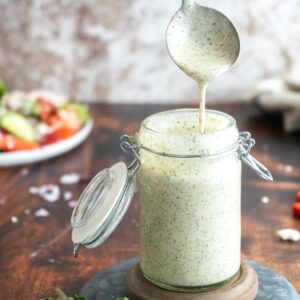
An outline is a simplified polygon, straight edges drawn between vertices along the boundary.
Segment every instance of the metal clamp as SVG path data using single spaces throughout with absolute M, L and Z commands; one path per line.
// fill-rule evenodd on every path
M 82 244 L 77 243 L 73 243 L 73 256 L 77 258 L 78 256 L 81 245 Z
M 138 146 L 133 144 L 132 142 L 133 138 L 127 135 L 123 135 L 120 139 L 120 147 L 123 152 L 127 154 L 129 154 L 133 157 L 133 161 L 131 163 L 128 167 L 128 170 L 131 170 L 133 176 L 136 173 L 141 164 L 138 153 L 139 153 L 139 149 Z
M 269 170 L 252 156 L 250 154 L 251 149 L 255 146 L 255 141 L 251 136 L 250 132 L 241 132 L 239 136 L 239 140 L 238 141 L 239 145 L 237 151 L 238 154 L 240 159 L 247 165 L 255 171 L 262 178 L 269 181 L 273 181 L 273 179 L 272 175 Z

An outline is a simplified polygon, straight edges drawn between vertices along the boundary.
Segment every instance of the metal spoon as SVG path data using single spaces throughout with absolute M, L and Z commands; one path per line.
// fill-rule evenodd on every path
M 205 91 L 207 83 L 211 81 L 229 69 L 236 61 L 239 55 L 240 49 L 240 44 L 239 37 L 236 30 L 230 20 L 223 14 L 213 9 L 199 5 L 193 0 L 183 0 L 181 8 L 176 12 L 168 26 L 166 34 L 166 40 L 169 53 L 176 64 L 189 76 L 198 82 L 200 89 L 200 95 L 203 100 L 200 104 L 202 114 L 204 114 L 205 108 Z

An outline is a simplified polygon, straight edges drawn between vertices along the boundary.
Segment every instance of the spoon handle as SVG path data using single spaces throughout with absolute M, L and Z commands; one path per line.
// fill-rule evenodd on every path
M 195 4 L 194 0 L 182 0 L 182 7 L 183 9 L 187 9 L 194 5 Z

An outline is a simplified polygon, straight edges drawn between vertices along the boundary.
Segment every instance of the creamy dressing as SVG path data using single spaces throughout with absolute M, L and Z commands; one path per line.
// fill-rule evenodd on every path
M 198 119 L 197 110 L 177 110 L 154 115 L 144 121 L 139 134 L 141 166 L 138 172 L 138 178 L 140 185 L 140 223 L 141 245 L 141 265 L 144 275 L 155 284 L 170 289 L 179 289 L 206 286 L 222 282 L 232 277 L 238 272 L 240 265 L 240 236 L 241 232 L 240 215 L 241 164 L 235 151 L 219 155 L 215 155 L 234 145 L 238 138 L 238 131 L 232 118 L 222 113 L 211 111 L 206 112 L 205 134 L 201 135 L 196 130 Z M 169 157 L 152 153 L 151 151 L 174 155 Z M 205 157 L 181 157 L 179 156 L 209 155 Z M 152 150 L 143 151 L 143 146 Z
M 195 80 L 198 84 L 200 92 L 199 103 L 199 129 L 200 133 L 204 133 L 205 125 L 205 96 L 207 84 L 228 70 L 236 60 L 239 54 L 240 46 L 238 36 L 235 29 L 228 18 L 216 10 L 198 5 L 192 0 L 183 1 L 182 7 L 174 16 L 167 29 L 166 40 L 169 52 L 176 64 L 189 76 Z
M 141 245 L 141 268 L 147 279 L 164 288 L 182 291 L 195 287 L 209 286 L 226 281 L 236 274 L 240 267 L 240 243 L 241 237 L 240 214 L 241 163 L 233 147 L 238 139 L 238 132 L 234 120 L 229 116 L 215 111 L 205 111 L 205 101 L 207 84 L 229 69 L 238 57 L 240 47 L 237 33 L 229 19 L 215 10 L 198 5 L 192 0 L 183 0 L 182 8 L 177 12 L 169 24 L 166 36 L 166 40 L 169 52 L 175 62 L 184 72 L 199 84 L 199 110 L 180 110 L 161 113 L 150 117 L 143 122 L 139 135 L 141 165 L 138 172 L 138 177 L 140 184 L 140 223 Z

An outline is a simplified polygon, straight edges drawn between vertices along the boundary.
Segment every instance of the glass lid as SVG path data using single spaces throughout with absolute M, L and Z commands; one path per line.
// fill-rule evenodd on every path
M 129 207 L 135 190 L 136 180 L 135 174 L 123 162 L 119 162 L 110 168 L 100 171 L 88 185 L 82 194 L 74 210 L 71 218 L 72 232 L 72 238 L 74 245 L 74 254 L 76 257 L 80 244 L 88 248 L 93 248 L 98 246 L 106 240 L 116 228 Z

